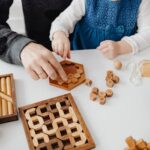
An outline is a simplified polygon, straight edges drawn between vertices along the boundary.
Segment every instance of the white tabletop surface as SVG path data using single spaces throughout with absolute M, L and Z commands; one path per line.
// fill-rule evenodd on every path
M 119 75 L 121 80 L 120 83 L 113 88 L 114 92 L 114 96 L 103 106 L 96 102 L 92 102 L 89 98 L 89 94 L 91 89 L 83 84 L 72 90 L 71 92 L 80 111 L 85 121 L 96 144 L 96 150 L 123 150 L 126 144 L 124 143 L 125 138 L 131 135 L 137 139 L 143 138 L 148 141 L 150 141 L 150 79 L 143 79 L 141 86 L 135 86 L 129 82 L 130 71 L 125 67 L 120 71 L 115 71 L 115 73 Z M 48 80 L 33 81 L 25 71 L 22 67 L 11 65 L 0 61 L 0 74 L 12 73 L 14 74 L 16 90 L 17 102 L 18 107 L 27 105 L 35 102 L 67 93 L 67 91 L 53 87 L 48 84 Z M 87 77 L 93 81 L 93 86 L 96 86 L 101 89 L 106 89 L 105 78 L 106 71 L 109 69 L 113 69 L 113 65 L 112 61 L 107 60 L 100 55 L 98 51 L 90 50 L 86 51 L 77 51 L 72 53 L 72 61 L 84 64 Z M 19 121 L 15 121 L 10 123 L 0 124 L 0 150 L 28 150 L 28 145 L 20 118 L 19 117 Z M 150 59 L 150 51 L 145 51 L 136 56 L 126 56 L 119 58 L 123 61 L 124 65 L 130 62 L 138 62 L 144 59 Z

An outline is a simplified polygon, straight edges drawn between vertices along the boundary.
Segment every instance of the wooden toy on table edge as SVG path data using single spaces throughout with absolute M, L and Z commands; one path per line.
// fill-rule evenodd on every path
M 84 82 L 86 78 L 85 76 L 84 67 L 82 64 L 77 63 L 66 60 L 63 61 L 59 63 L 62 65 L 62 66 L 64 70 L 68 76 L 68 80 L 67 82 L 63 82 L 61 78 L 59 76 L 57 80 L 53 80 L 49 79 L 49 81 L 50 85 L 54 85 L 53 86 L 67 90 L 71 90 Z
M 4 75 L 0 75 L 0 124 L 2 123 L 18 120 L 18 117 L 16 104 L 15 87 L 14 83 L 13 74 L 8 74 Z
M 130 137 L 126 138 L 126 144 L 129 146 L 124 149 L 125 150 L 150 150 L 150 143 L 145 142 L 143 139 L 138 140 L 136 141 L 132 136 L 128 136 Z
M 30 150 L 43 150 L 42 148 L 46 148 L 44 150 L 61 150 L 65 149 L 74 150 L 89 150 L 95 148 L 95 144 L 85 123 L 79 111 L 71 94 L 70 93 L 64 95 L 49 99 L 19 108 L 20 115 L 22 120 L 22 124 L 23 124 L 28 143 Z M 33 124 L 31 123 L 34 119 L 35 120 L 37 119 L 33 117 L 35 116 L 33 115 L 37 116 L 37 112 L 39 117 L 44 116 L 48 113 L 48 110 L 47 110 L 49 107 L 54 109 L 50 109 L 49 112 L 50 114 L 53 119 L 49 122 L 51 122 L 52 126 L 50 127 L 54 127 L 53 123 L 57 120 L 61 118 L 62 118 L 62 114 L 64 115 L 63 119 L 67 120 L 67 123 L 64 120 L 63 126 L 57 128 L 57 130 L 62 131 L 63 129 L 63 127 L 70 127 L 74 122 L 77 122 L 82 129 L 81 131 L 85 134 L 86 140 L 84 144 L 82 145 L 76 146 L 75 144 L 79 143 L 78 142 L 74 143 L 72 148 L 66 148 L 66 146 L 63 139 L 62 140 L 58 139 L 61 142 L 58 142 L 52 139 L 51 138 L 52 135 L 48 134 L 49 138 L 48 140 L 46 136 L 44 140 L 45 140 L 48 146 L 46 147 L 42 147 L 45 146 L 45 143 L 42 143 L 37 146 L 36 148 L 34 144 L 37 144 L 37 141 L 36 141 L 30 137 L 35 134 L 35 132 L 32 131 L 31 133 L 32 128 L 29 127 Z M 71 107 L 74 113 L 76 119 L 72 119 L 72 122 L 68 122 L 70 121 L 65 118 L 70 116 L 68 115 L 70 114 L 62 113 L 63 111 L 65 112 L 66 107 Z M 57 110 L 58 111 L 60 116 L 58 117 L 60 118 L 53 118 L 52 115 L 54 112 L 55 114 Z M 77 132 L 79 132 L 77 128 L 75 131 L 72 131 L 71 129 L 71 133 L 70 133 L 71 137 L 76 138 L 72 135 L 75 134 Z M 44 114 L 40 114 L 41 112 L 39 109 L 37 110 L 40 106 L 41 111 L 43 108 L 41 107 L 46 107 L 46 110 L 42 113 Z M 59 145 L 57 146 L 62 148 L 52 148 L 52 143 L 54 143 Z M 30 118 L 31 116 L 32 120 L 29 126 L 27 118 Z M 58 135 L 58 133 L 52 133 L 56 136 L 55 139 L 59 138 L 57 136 L 59 135 L 60 137 L 60 131 Z M 46 131 L 46 128 L 42 126 L 42 130 L 41 131 L 42 133 Z M 30 115 L 27 114 L 28 110 L 29 112 L 31 110 L 36 112 L 36 113 L 30 112 Z M 45 126 L 49 121 L 50 120 L 46 120 L 44 123 Z M 54 129 L 55 128 L 50 128 L 49 131 Z M 65 105 L 60 102 L 64 102 L 65 100 Z M 43 120 L 39 120 L 40 123 Z M 39 134 L 40 136 L 40 133 L 36 133 L 38 135 Z M 70 132 L 69 131 L 66 130 L 66 132 Z M 64 126 L 64 124 L 67 124 L 67 125 Z M 38 126 L 37 124 L 37 128 L 39 128 Z M 79 141 L 83 139 L 81 137 L 81 139 Z M 67 135 L 64 136 L 68 136 L 68 133 Z M 53 106 L 54 104 L 55 106 L 55 107 Z M 63 143 L 64 147 L 62 145 Z M 67 97 L 67 101 L 66 99 Z
M 142 77 L 150 77 L 150 60 L 144 60 L 140 62 L 140 70 Z

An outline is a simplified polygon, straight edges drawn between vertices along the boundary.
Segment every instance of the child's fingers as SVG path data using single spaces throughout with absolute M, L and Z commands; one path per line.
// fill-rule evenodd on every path
M 109 48 L 108 47 L 103 49 L 100 51 L 104 54 L 108 53 L 109 52 Z
M 63 58 L 66 59 L 68 54 L 69 50 L 65 49 L 64 51 Z
M 67 54 L 68 59 L 71 59 L 71 50 L 69 50 L 68 55 Z
M 64 51 L 64 47 L 62 43 L 61 42 L 58 46 L 58 52 L 61 57 L 63 57 Z
M 67 57 L 71 54 L 69 54 L 70 52 L 70 43 L 69 42 L 65 44 L 64 47 L 65 53 L 64 51 L 65 55 L 64 53 L 64 59 L 69 58 L 71 57 Z
M 104 49 L 108 47 L 108 45 L 107 44 L 104 44 L 100 45 L 97 49 L 101 51 Z

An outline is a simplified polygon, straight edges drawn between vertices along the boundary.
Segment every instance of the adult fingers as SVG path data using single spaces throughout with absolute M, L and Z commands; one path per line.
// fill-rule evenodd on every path
M 52 66 L 60 76 L 64 81 L 67 81 L 67 76 L 61 65 L 51 53 L 48 58 L 48 60 Z
M 37 80 L 39 79 L 39 77 L 36 72 L 35 72 L 30 68 L 28 69 L 26 69 L 29 75 L 30 75 L 32 79 Z
M 55 70 L 51 65 L 49 62 L 50 61 L 42 60 L 41 60 L 40 64 L 41 62 L 41 66 L 46 73 L 52 80 L 56 80 L 57 78 L 57 74 Z
M 41 66 L 41 63 L 40 65 L 36 64 L 33 64 L 32 67 L 32 71 L 33 69 L 35 73 L 36 71 L 36 73 L 39 77 L 41 79 L 46 79 L 47 78 L 47 74 L 46 73 Z

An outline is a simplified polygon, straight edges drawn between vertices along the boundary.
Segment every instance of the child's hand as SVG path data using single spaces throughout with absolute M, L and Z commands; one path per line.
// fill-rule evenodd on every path
M 131 52 L 132 51 L 132 47 L 126 42 L 122 40 L 123 41 L 114 42 L 116 41 L 107 40 L 102 42 L 101 43 L 100 45 L 97 49 L 101 51 L 101 52 L 106 58 L 111 59 L 112 59 L 118 56 L 119 55 Z
M 65 59 L 68 58 L 70 59 L 71 58 L 70 53 L 70 42 L 68 38 L 67 37 L 64 32 L 60 31 L 56 32 L 55 32 L 53 36 L 52 45 L 53 51 L 59 55 L 63 58 Z

